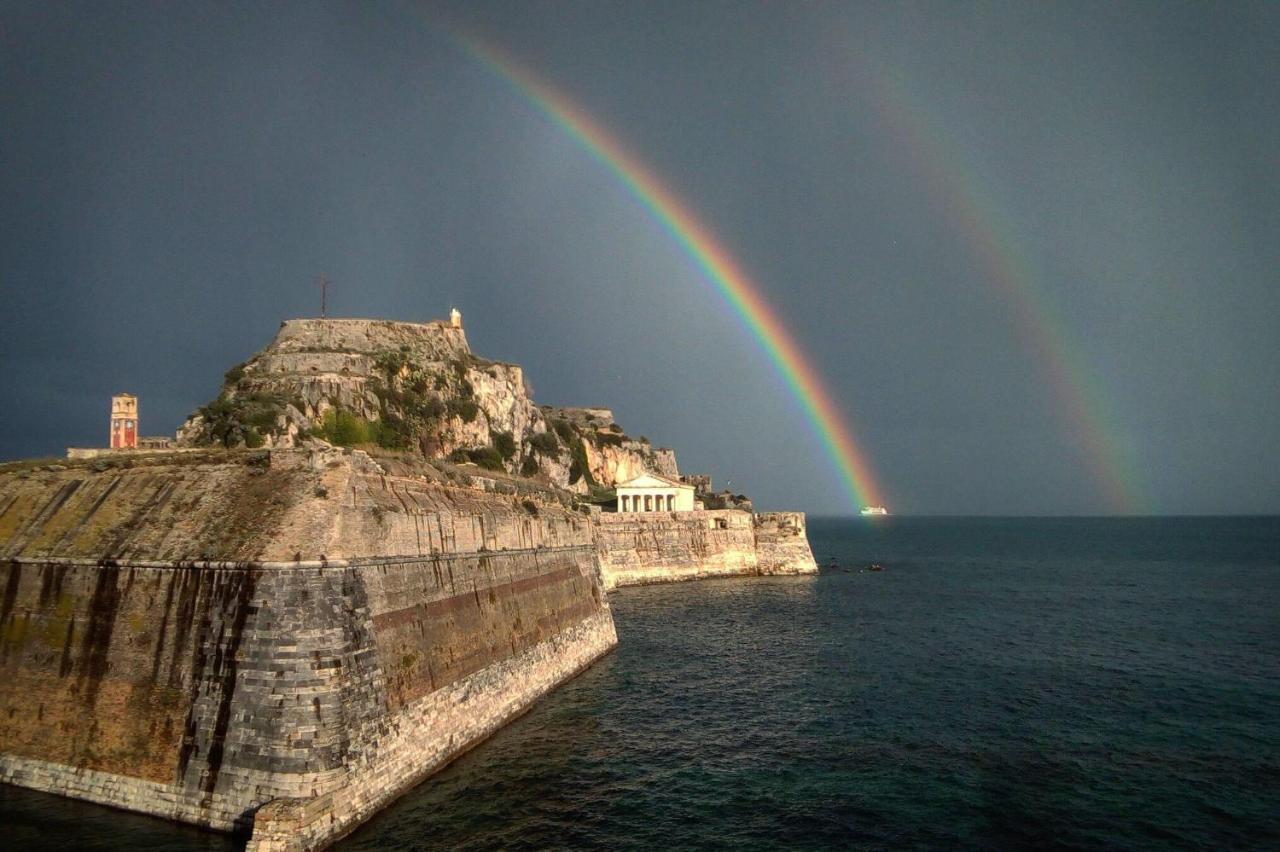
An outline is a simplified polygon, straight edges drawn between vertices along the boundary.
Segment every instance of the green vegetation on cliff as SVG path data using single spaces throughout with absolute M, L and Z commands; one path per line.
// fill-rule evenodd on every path
M 232 397 L 225 389 L 217 399 L 197 411 L 203 419 L 209 442 L 229 448 L 243 445 L 253 449 L 264 444 L 264 435 L 277 431 L 279 419 L 284 415 L 286 402 L 282 397 L 272 394 L 250 394 Z
M 547 456 L 554 456 L 558 455 L 560 448 L 560 442 L 558 441 L 554 432 L 536 433 L 529 438 L 528 442 L 533 450 Z
M 472 449 L 463 449 L 455 450 L 450 456 L 450 460 L 456 463 L 465 462 L 471 462 L 482 468 L 497 471 L 505 471 L 505 466 L 502 457 L 495 448 L 486 446 Z
M 417 324 L 359 320 L 288 320 L 269 347 L 227 371 L 219 397 L 199 410 L 179 431 L 180 446 L 287 447 L 313 438 L 341 446 L 419 455 L 424 461 L 449 459 L 528 478 L 544 477 L 557 486 L 582 493 L 593 487 L 612 485 L 618 471 L 661 470 L 666 461 L 643 442 L 628 437 L 607 408 L 535 407 L 528 379 L 516 365 L 480 359 L 467 349 L 465 338 L 439 323 Z
M 372 444 L 388 449 L 401 449 L 407 446 L 406 437 L 395 424 L 385 421 L 369 421 L 350 412 L 337 409 L 330 409 L 312 430 L 313 435 L 338 446 L 355 447 Z

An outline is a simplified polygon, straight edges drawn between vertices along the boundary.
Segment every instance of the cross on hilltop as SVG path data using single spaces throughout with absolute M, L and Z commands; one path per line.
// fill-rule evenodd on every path
M 322 273 L 317 280 L 317 284 L 320 288 L 321 294 L 321 318 L 327 318 L 327 290 L 330 282 L 326 275 Z

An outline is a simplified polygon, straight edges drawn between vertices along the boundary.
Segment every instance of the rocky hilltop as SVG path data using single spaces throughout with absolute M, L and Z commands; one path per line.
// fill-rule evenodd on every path
M 648 471 L 678 477 L 674 452 L 628 436 L 607 408 L 563 408 L 535 405 L 521 366 L 479 358 L 470 350 L 463 327 L 446 322 L 411 323 L 358 319 L 297 319 L 284 322 L 271 345 L 226 373 L 220 396 L 196 412 L 178 431 L 179 445 L 190 447 L 290 448 L 318 441 L 345 446 L 375 445 L 383 450 L 408 452 L 429 460 L 445 460 L 534 479 L 584 495 Z

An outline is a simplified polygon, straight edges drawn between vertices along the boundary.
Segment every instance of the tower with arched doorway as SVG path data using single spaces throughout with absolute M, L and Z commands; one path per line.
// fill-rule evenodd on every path
M 138 433 L 138 400 L 134 394 L 124 393 L 113 396 L 111 401 L 110 444 L 111 449 L 132 449 L 137 447 Z

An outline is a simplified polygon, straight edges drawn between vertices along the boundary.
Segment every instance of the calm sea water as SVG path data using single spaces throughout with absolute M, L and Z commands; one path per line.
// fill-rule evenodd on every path
M 819 563 L 841 566 L 818 577 L 729 580 L 624 590 L 613 597 L 621 647 L 508 728 L 405 797 L 342 844 L 343 849 L 741 848 L 990 849 L 999 847 L 1280 849 L 1280 519 L 892 519 L 811 521 L 810 534 Z M 146 849 L 235 848 L 220 837 L 90 805 L 0 786 L 0 816 L 7 848 Z

